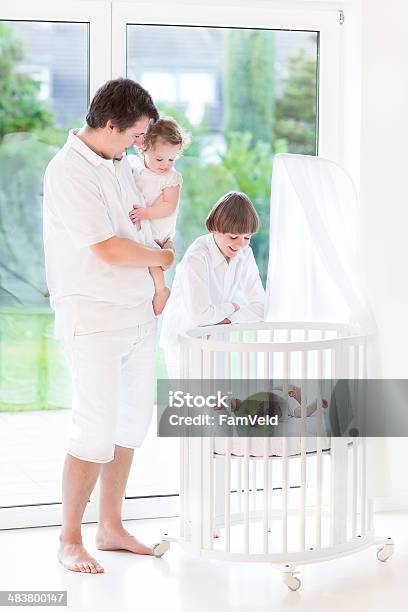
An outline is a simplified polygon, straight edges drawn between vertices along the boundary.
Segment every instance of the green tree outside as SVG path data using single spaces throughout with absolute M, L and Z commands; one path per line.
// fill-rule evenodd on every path
M 276 102 L 276 113 L 275 137 L 288 152 L 315 155 L 316 151 L 317 132 L 316 128 L 317 102 L 317 76 L 316 61 L 302 50 L 289 58 L 288 76 L 286 78 L 282 96 Z
M 18 71 L 18 64 L 25 58 L 21 43 L 12 30 L 0 22 L 0 143 L 6 134 L 14 132 L 30 132 L 34 130 L 48 128 L 54 124 L 53 115 L 47 109 L 45 104 L 38 99 L 40 83 L 29 76 Z
M 251 134 L 252 142 L 262 141 L 272 144 L 275 116 L 275 36 L 273 32 L 262 30 L 231 30 L 227 32 L 225 38 L 224 95 L 224 111 L 223 132 L 227 140 L 231 132 L 247 132 Z

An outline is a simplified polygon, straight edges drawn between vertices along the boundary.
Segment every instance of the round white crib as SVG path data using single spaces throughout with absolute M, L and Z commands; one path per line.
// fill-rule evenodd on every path
M 193 437 L 181 439 L 181 499 L 180 537 L 163 536 L 160 550 L 164 552 L 171 541 L 177 541 L 194 554 L 216 559 L 277 563 L 282 570 L 284 583 L 292 590 L 297 590 L 301 583 L 295 575 L 296 566 L 340 557 L 378 544 L 377 558 L 383 562 L 391 556 L 394 544 L 391 538 L 373 536 L 372 507 L 367 498 L 366 483 L 366 442 L 364 437 L 325 437 L 324 425 L 328 410 L 322 407 L 321 385 L 318 381 L 324 379 L 363 379 L 366 375 L 366 337 L 351 335 L 344 325 L 325 323 L 280 323 L 275 322 L 213 326 L 195 329 L 182 338 L 181 379 L 264 379 L 301 380 L 301 417 L 283 418 L 283 427 L 289 428 L 294 420 L 304 433 L 310 419 L 314 419 L 314 430 L 319 435 L 270 437 Z M 317 410 L 307 418 L 305 410 L 307 386 L 314 378 Z M 283 394 L 287 393 L 288 387 L 284 381 Z

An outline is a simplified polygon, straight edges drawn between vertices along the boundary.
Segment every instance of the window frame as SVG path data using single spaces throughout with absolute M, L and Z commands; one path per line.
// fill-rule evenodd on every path
M 340 119 L 341 60 L 340 50 L 342 33 L 339 15 L 339 6 L 324 5 L 318 8 L 310 3 L 286 2 L 284 6 L 278 3 L 275 8 L 263 5 L 247 8 L 228 5 L 209 5 L 199 4 L 191 5 L 123 2 L 112 3 L 112 78 L 125 77 L 127 69 L 127 25 L 178 25 L 210 27 L 231 27 L 319 31 L 318 85 L 318 154 L 341 164 Z
M 310 30 L 319 32 L 318 147 L 319 155 L 342 163 L 340 102 L 341 84 L 341 55 L 342 33 L 338 14 L 341 3 L 334 6 L 330 3 L 319 6 L 311 2 L 293 2 L 277 3 L 272 7 L 263 3 L 249 8 L 239 7 L 234 4 L 197 4 L 193 5 L 125 2 L 113 2 L 94 0 L 59 4 L 52 0 L 38 0 L 35 4 L 27 0 L 15 0 L 9 7 L 0 7 L 0 20 L 19 21 L 56 21 L 89 23 L 88 74 L 89 78 L 88 95 L 90 100 L 99 86 L 111 78 L 126 76 L 127 24 L 161 25 L 183 25 Z M 21 506 L 0 509 L 0 529 L 53 525 L 61 525 L 61 503 Z M 146 517 L 173 516 L 178 513 L 178 497 L 169 496 L 150 498 L 126 499 L 123 508 L 125 519 Z M 93 522 L 97 520 L 97 504 L 99 493 L 97 485 L 86 508 L 83 522 Z
M 110 4 L 93 0 L 74 3 L 70 4 L 66 3 L 59 4 L 51 1 L 40 0 L 34 3 L 29 1 L 15 0 L 11 5 L 0 8 L 0 21 L 25 21 L 79 23 L 88 23 L 88 103 L 99 86 L 111 78 L 111 15 Z M 61 525 L 61 503 L 52 504 L 44 503 L 0 508 L 0 530 L 4 529 L 51 525 Z M 92 495 L 85 512 L 84 522 L 92 522 L 97 520 L 97 504 L 98 494 L 97 489 Z
M 9 6 L 0 8 L 0 21 L 24 21 L 89 23 L 88 38 L 88 74 L 89 78 L 88 85 L 88 102 L 93 96 L 97 89 L 105 82 L 111 78 L 111 11 L 109 3 L 92 0 L 85 0 L 81 2 L 69 3 L 58 3 L 47 0 L 39 0 L 34 3 L 26 0 L 16 0 Z

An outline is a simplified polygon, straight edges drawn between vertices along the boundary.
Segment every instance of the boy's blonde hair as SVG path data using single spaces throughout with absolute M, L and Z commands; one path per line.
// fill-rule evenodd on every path
M 180 145 L 181 147 L 180 152 L 190 144 L 190 135 L 186 132 L 170 117 L 160 117 L 155 123 L 151 122 L 144 136 L 143 141 L 142 150 L 145 151 L 154 147 L 157 141 L 161 139 L 170 144 L 175 145 Z
M 206 226 L 209 232 L 215 232 L 237 234 L 253 234 L 257 232 L 259 228 L 259 217 L 251 201 L 246 194 L 236 191 L 231 191 L 224 195 L 215 203 L 206 220 Z

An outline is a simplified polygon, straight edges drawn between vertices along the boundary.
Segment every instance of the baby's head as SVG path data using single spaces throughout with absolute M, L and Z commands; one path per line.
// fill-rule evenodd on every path
M 159 174 L 169 171 L 172 167 L 177 157 L 188 145 L 190 140 L 188 134 L 172 119 L 168 117 L 162 117 L 155 122 L 150 124 L 145 134 L 142 145 L 140 149 L 144 156 L 146 166 L 152 171 Z
M 219 199 L 213 207 L 206 220 L 206 226 L 209 232 L 213 233 L 216 244 L 225 257 L 230 258 L 236 256 L 239 251 L 248 244 L 252 235 L 258 231 L 259 225 L 259 217 L 250 199 L 242 192 L 233 191 L 226 194 Z

